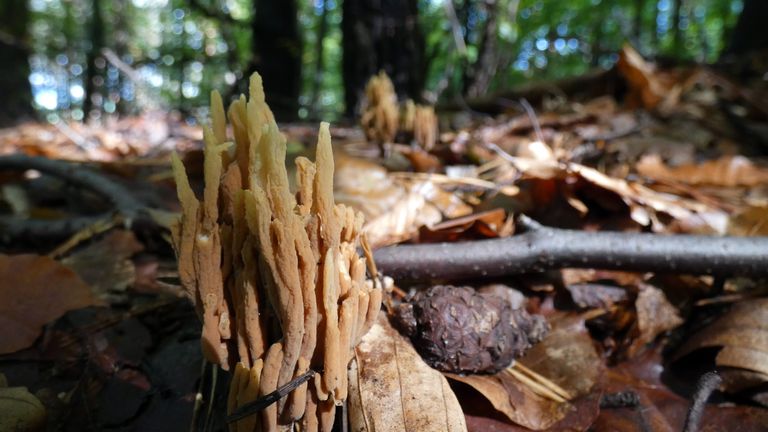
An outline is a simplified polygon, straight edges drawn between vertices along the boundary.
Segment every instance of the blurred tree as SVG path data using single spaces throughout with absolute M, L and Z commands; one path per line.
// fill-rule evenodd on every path
M 100 51 L 105 47 L 105 31 L 101 0 L 92 0 L 91 5 L 91 16 L 89 27 L 86 60 L 85 93 L 83 104 L 83 110 L 86 116 L 91 115 L 95 107 L 100 107 L 103 100 L 103 94 L 101 90 L 104 84 L 104 78 L 103 73 L 105 66 L 105 60 Z
M 752 51 L 763 50 L 768 50 L 768 31 L 765 27 L 768 22 L 768 1 L 764 0 L 745 0 L 743 8 L 736 25 L 731 34 L 730 40 L 727 46 L 725 53 L 731 55 L 745 54 Z
M 34 113 L 32 105 L 32 94 L 28 78 L 30 73 L 29 61 L 30 49 L 27 31 L 30 27 L 30 16 L 26 0 L 2 0 L 0 4 L 0 63 L 4 72 L 0 80 L 0 92 L 3 96 L 3 107 L 0 111 L 0 125 L 9 125 L 32 117 Z
M 252 59 L 248 69 L 248 75 L 255 70 L 262 74 L 267 101 L 278 119 L 283 121 L 296 119 L 298 115 L 299 96 L 301 91 L 302 41 L 298 26 L 298 15 L 297 0 L 253 0 L 254 13 L 251 24 L 252 32 Z
M 343 0 L 342 36 L 343 55 L 342 68 L 346 115 L 353 116 L 357 108 L 367 80 L 378 71 L 383 70 L 389 75 L 398 94 L 420 101 L 425 79 L 424 40 L 419 25 L 418 0 Z
M 492 80 L 496 74 L 498 63 L 497 36 L 498 30 L 498 0 L 480 0 L 476 7 L 470 0 L 465 0 L 465 4 L 470 8 L 478 8 L 470 13 L 466 12 L 465 32 L 468 38 L 471 33 L 470 20 L 471 14 L 485 17 L 482 26 L 476 25 L 478 35 L 476 59 L 465 67 L 465 72 L 463 84 L 464 88 L 463 93 L 470 97 L 477 97 L 486 93 Z
M 322 0 L 322 8 L 320 16 L 315 44 L 315 69 L 312 83 L 312 87 L 310 99 L 310 105 L 313 114 L 317 114 L 319 110 L 319 100 L 325 65 L 324 58 L 324 45 L 328 29 L 328 22 L 329 6 L 327 0 Z

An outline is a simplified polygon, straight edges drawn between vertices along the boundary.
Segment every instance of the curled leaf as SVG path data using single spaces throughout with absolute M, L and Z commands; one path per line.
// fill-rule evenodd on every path
M 349 370 L 349 417 L 351 430 L 371 432 L 398 431 L 451 431 L 466 431 L 464 415 L 457 399 L 444 377 L 425 363 L 411 345 L 409 341 L 392 328 L 384 314 L 380 314 L 377 322 L 355 350 L 355 357 Z

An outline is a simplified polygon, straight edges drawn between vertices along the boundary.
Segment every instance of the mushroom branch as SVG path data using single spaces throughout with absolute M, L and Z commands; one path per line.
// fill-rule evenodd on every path
M 321 123 L 315 161 L 297 158 L 296 192 L 291 192 L 285 163 L 286 143 L 265 100 L 260 75 L 252 75 L 249 99 L 242 95 L 225 113 L 221 96 L 214 91 L 211 100 L 211 126 L 204 129 L 204 190 L 201 199 L 194 194 L 180 159 L 174 155 L 172 161 L 182 213 L 172 230 L 173 243 L 177 254 L 180 280 L 203 322 L 202 345 L 205 358 L 233 372 L 228 401 L 229 415 L 257 401 L 271 398 L 290 383 L 318 372 L 275 404 L 265 404 L 263 410 L 231 424 L 232 430 L 331 430 L 337 405 L 342 404 L 347 395 L 347 369 L 355 346 L 372 325 L 381 307 L 382 293 L 379 283 L 366 279 L 366 268 L 376 278 L 369 247 L 361 233 L 364 217 L 359 213 L 333 201 L 333 158 L 328 123 Z M 233 140 L 227 135 L 227 118 L 231 126 Z M 367 257 L 358 256 L 357 250 L 361 245 Z
M 453 280 L 490 277 L 537 272 L 560 268 L 595 268 L 620 270 L 701 274 L 746 275 L 768 276 L 768 237 L 741 237 L 690 235 L 663 235 L 644 233 L 606 232 L 587 232 L 545 227 L 522 215 L 517 222 L 524 232 L 507 238 L 461 242 L 391 246 L 375 251 L 374 256 L 378 270 L 397 280 Z

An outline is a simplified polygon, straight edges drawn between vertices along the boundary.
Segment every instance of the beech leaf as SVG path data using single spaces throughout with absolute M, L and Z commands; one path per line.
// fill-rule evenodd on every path
M 698 349 L 710 347 L 722 347 L 715 360 L 717 365 L 723 367 L 730 367 L 748 370 L 762 375 L 763 382 L 768 381 L 768 319 L 768 299 L 756 299 L 736 304 L 730 311 L 702 330 L 694 335 L 681 347 L 676 356 L 681 357 Z
M 493 375 L 469 375 L 445 374 L 451 379 L 468 385 L 479 393 L 492 404 L 494 408 L 506 417 L 509 421 L 533 430 L 546 430 L 566 416 L 569 404 L 556 402 L 535 394 L 530 388 L 507 373 L 503 371 Z
M 46 409 L 37 397 L 29 392 L 26 387 L 5 387 L 0 389 L 0 428 L 1 431 L 34 431 L 45 430 L 46 414 Z
M 98 300 L 94 297 L 90 288 L 70 269 L 49 257 L 34 255 L 0 255 L 0 320 L 0 326 L 3 330 L 3 336 L 0 340 L 0 354 L 6 354 L 29 347 L 40 334 L 44 325 L 60 317 L 67 311 L 98 304 Z
M 424 362 L 408 340 L 392 328 L 383 312 L 377 322 L 362 340 L 356 351 L 349 372 L 349 418 L 352 431 L 379 432 L 394 431 L 446 431 L 455 432 L 467 430 L 464 415 L 456 397 L 442 374 L 431 368 Z
M 660 156 L 655 154 L 645 156 L 634 166 L 641 175 L 658 180 L 681 182 L 692 185 L 708 185 L 728 187 L 743 186 L 753 186 L 768 183 L 768 169 L 757 166 L 744 156 L 726 156 L 699 164 L 688 164 L 671 167 L 665 165 Z

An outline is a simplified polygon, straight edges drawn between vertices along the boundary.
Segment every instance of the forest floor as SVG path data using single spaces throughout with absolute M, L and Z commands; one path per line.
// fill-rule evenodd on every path
M 202 131 L 165 113 L 150 113 L 97 125 L 28 123 L 0 131 L 0 155 L 21 154 L 80 163 L 76 172 L 96 172 L 95 178 L 74 174 L 63 161 L 50 170 L 27 159 L 0 159 L 0 294 L 0 418 L 11 414 L 35 430 L 105 430 L 126 431 L 223 430 L 228 375 L 202 360 L 198 317 L 180 287 L 168 227 L 179 207 L 169 163 L 170 151 L 181 152 L 191 179 L 202 190 Z M 573 230 L 747 236 L 768 236 L 768 88 L 763 77 L 739 81 L 708 66 L 659 69 L 628 50 L 624 52 L 609 92 L 573 95 L 551 88 L 530 101 L 498 95 L 493 115 L 474 109 L 438 113 L 441 132 L 431 144 L 418 146 L 402 132 L 382 155 L 357 126 L 331 128 L 336 157 L 336 199 L 365 213 L 368 236 L 375 249 L 401 243 L 457 242 L 519 235 L 521 213 L 545 226 Z M 570 430 L 621 431 L 683 431 L 688 416 L 701 423 L 688 431 L 768 431 L 768 286 L 763 276 L 718 274 L 704 262 L 693 274 L 588 268 L 554 268 L 528 273 L 483 278 L 484 268 L 461 280 L 394 281 L 393 300 L 408 302 L 412 293 L 436 283 L 504 287 L 528 312 L 548 318 L 550 334 L 517 361 L 567 392 L 567 398 L 548 395 L 511 373 L 448 376 L 470 431 Z M 317 136 L 317 124 L 280 125 L 288 140 L 288 159 L 311 153 Z M 701 377 L 713 369 L 719 372 L 719 385 L 704 409 L 691 409 L 692 400 L 706 400 L 710 394 L 696 389 Z

